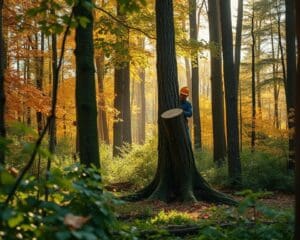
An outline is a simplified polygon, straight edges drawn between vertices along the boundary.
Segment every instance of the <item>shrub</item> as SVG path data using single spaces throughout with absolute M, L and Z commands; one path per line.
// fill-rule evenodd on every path
M 275 156 L 269 153 L 258 152 L 252 153 L 248 150 L 244 150 L 241 154 L 242 172 L 243 181 L 241 187 L 254 190 L 259 190 L 280 191 L 290 193 L 294 192 L 294 174 L 287 171 L 285 156 Z M 228 179 L 228 168 L 226 163 L 221 167 L 216 167 L 213 162 L 211 155 L 205 151 L 204 152 L 196 154 L 196 163 L 198 168 L 202 174 L 211 184 L 226 188 L 230 186 Z
M 106 184 L 119 183 L 123 183 L 128 182 L 132 184 L 135 188 L 139 188 L 144 186 L 152 180 L 155 174 L 157 161 L 157 143 L 156 139 L 152 139 L 147 142 L 143 145 L 133 145 L 130 149 L 128 146 L 123 148 L 122 151 L 121 157 L 113 158 L 109 146 L 101 144 L 101 162 L 103 178 Z
M 100 184 L 101 177 L 98 170 L 94 168 L 86 168 L 77 164 L 69 167 L 64 171 L 57 169 L 52 170 L 47 185 L 43 182 L 38 182 L 32 177 L 28 178 L 23 181 L 11 206 L 0 205 L 0 235 L 5 239 L 53 239 L 57 240 L 66 239 L 111 239 L 114 234 L 120 235 L 123 231 L 118 231 L 118 225 L 113 211 L 114 206 L 120 202 L 114 199 L 111 195 L 103 191 Z M 14 181 L 13 177 L 3 168 L 0 171 L 1 186 L 0 191 L 0 199 L 3 201 Z M 43 200 L 45 185 L 49 191 L 49 201 Z

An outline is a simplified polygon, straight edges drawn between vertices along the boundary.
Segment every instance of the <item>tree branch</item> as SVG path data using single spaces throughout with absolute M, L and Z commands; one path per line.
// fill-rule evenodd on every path
M 112 14 L 101 7 L 97 6 L 93 6 L 96 7 L 94 8 L 101 11 L 110 17 L 115 21 L 127 28 L 139 32 L 143 34 L 150 39 L 156 39 L 156 38 L 152 36 L 143 30 L 139 28 L 131 26 L 127 24 Z

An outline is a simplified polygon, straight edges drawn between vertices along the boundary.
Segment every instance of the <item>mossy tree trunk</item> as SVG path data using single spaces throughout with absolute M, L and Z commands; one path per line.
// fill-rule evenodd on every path
M 95 86 L 94 50 L 93 37 L 93 20 L 92 9 L 87 9 L 85 2 L 92 6 L 92 0 L 79 0 L 77 5 L 74 8 L 74 14 L 75 18 L 86 17 L 89 21 L 85 28 L 79 24 L 76 29 L 75 39 L 76 45 L 75 53 L 76 59 L 76 105 L 77 123 L 79 138 L 79 150 L 80 162 L 88 166 L 92 164 L 100 168 L 97 123 L 96 91 Z
M 189 140 L 181 110 L 178 110 L 179 104 L 177 70 L 175 46 L 174 33 L 173 10 L 173 0 L 156 0 L 156 7 L 157 54 L 158 103 L 158 165 L 156 174 L 153 181 L 145 188 L 134 195 L 130 197 L 135 200 L 146 198 L 160 200 L 168 202 L 177 200 L 182 201 L 189 201 L 204 200 L 219 203 L 235 204 L 233 200 L 211 189 L 207 183 L 198 172 L 196 168 L 190 139 Z

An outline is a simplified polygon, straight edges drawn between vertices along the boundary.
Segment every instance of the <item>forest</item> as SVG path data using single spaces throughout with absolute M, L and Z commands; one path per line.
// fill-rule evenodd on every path
M 294 0 L 52 0 L 0 0 L 0 240 L 29 239 L 61 240 L 74 239 L 97 240 L 255 240 L 300 240 L 300 77 L 299 73 L 300 19 L 300 2 Z

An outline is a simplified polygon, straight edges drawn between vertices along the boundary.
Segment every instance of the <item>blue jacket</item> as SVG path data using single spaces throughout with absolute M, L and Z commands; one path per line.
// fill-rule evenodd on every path
M 183 111 L 184 117 L 187 120 L 188 117 L 189 119 L 192 115 L 192 106 L 190 102 L 186 100 L 182 100 L 181 102 L 180 100 L 180 106 Z

